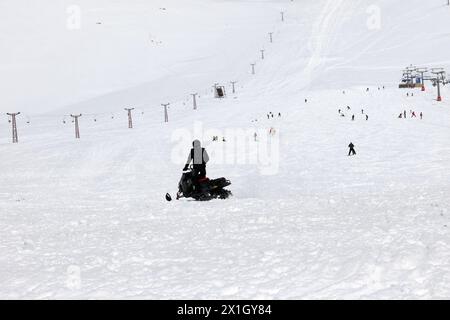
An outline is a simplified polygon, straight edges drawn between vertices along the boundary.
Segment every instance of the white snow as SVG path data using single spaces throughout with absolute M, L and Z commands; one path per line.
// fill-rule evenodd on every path
M 450 89 L 443 87 L 443 102 L 438 103 L 435 90 L 430 84 L 425 92 L 397 89 L 402 69 L 410 64 L 450 69 L 448 37 L 450 9 L 443 0 L 419 1 L 284 1 L 179 0 L 161 1 L 78 1 L 82 14 L 81 30 L 66 29 L 67 8 L 72 2 L 8 0 L 0 2 L 0 64 L 2 92 L 0 102 L 0 297 L 6 299 L 120 298 L 155 299 L 387 299 L 448 299 L 450 295 L 450 141 Z M 209 177 L 229 177 L 234 196 L 222 202 L 164 201 L 166 191 L 174 195 L 192 138 L 201 138 L 210 154 Z M 261 130 L 259 147 L 272 126 L 277 131 L 271 142 L 279 144 L 279 163 L 274 174 L 264 174 L 259 165 L 222 161 L 222 156 L 240 157 L 229 141 L 211 143 L 212 129 L 222 138 L 231 128 L 247 130 L 251 141 L 254 130 Z M 6 112 L 24 111 L 18 116 L 19 144 L 12 144 Z M 215 82 L 226 85 L 228 97 L 222 100 L 214 99 L 210 89 Z M 69 113 L 80 113 L 81 140 L 75 140 Z M 404 110 L 424 113 L 424 120 L 396 118 Z M 134 129 L 128 129 L 125 107 L 134 107 Z M 368 21 L 379 8 L 381 28 L 368 27 Z M 171 102 L 168 124 L 164 124 L 161 103 Z M 198 111 L 193 111 L 190 93 L 200 92 Z M 356 144 L 357 157 L 347 157 L 349 142 Z M 266 119 L 267 112 L 282 113 L 282 118 Z M 231 80 L 239 81 L 236 95 L 231 94 Z M 266 49 L 266 59 L 261 61 L 259 49 Z M 256 75 L 250 75 L 252 62 L 256 62 Z M 280 22 L 280 11 L 285 11 L 286 22 Z M 274 43 L 269 43 L 268 32 L 274 32 Z M 346 118 L 339 117 L 337 109 L 342 109 Z M 181 134 L 186 140 L 173 140 Z

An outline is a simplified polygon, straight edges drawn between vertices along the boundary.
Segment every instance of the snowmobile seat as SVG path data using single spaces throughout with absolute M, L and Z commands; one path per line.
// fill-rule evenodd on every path
M 207 177 L 199 177 L 197 180 L 198 183 L 200 184 L 209 182 L 211 180 Z

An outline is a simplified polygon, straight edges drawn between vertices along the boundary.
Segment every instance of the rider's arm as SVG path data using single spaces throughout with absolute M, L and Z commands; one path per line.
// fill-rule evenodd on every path
M 203 160 L 205 164 L 209 162 L 209 156 L 206 150 L 207 149 L 204 149 L 203 156 Z
M 183 170 L 187 170 L 190 164 L 193 159 L 192 158 L 192 154 L 193 153 L 189 152 L 188 158 L 184 168 Z

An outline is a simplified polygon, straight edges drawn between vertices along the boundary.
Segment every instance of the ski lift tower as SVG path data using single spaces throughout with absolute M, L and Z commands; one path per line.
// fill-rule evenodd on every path
M 445 84 L 449 82 L 446 79 L 445 72 L 443 68 L 433 68 L 431 72 L 436 76 L 433 79 L 432 77 L 433 85 L 433 86 L 437 86 L 437 91 L 438 89 L 437 96 L 437 101 L 442 101 L 441 90 L 441 84 Z
M 421 90 L 423 91 L 427 90 L 425 88 L 425 81 L 424 83 L 425 79 L 424 74 L 428 72 L 428 68 L 417 68 L 417 72 L 421 75 L 421 83 L 422 85 Z

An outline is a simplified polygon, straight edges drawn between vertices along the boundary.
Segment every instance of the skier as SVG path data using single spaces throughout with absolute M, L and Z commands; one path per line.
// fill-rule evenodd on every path
M 269 131 L 269 135 L 273 135 L 271 136 L 275 135 L 275 130 L 272 126 Z
M 352 121 L 356 120 L 355 119 L 355 115 L 352 115 Z
M 254 136 L 254 141 L 257 142 L 257 134 L 255 131 Z
M 407 117 L 407 113 L 405 109 L 404 111 L 404 117 L 406 120 Z
M 361 109 L 361 113 L 364 114 L 364 109 Z
M 411 115 L 411 118 L 414 118 L 412 117 L 416 118 L 416 115 L 414 111 L 413 111 Z
M 305 103 L 309 102 L 308 101 L 308 99 L 305 99 Z
M 403 118 L 403 114 L 401 112 L 398 118 L 402 119 Z
M 349 151 L 348 156 L 355 155 L 356 155 L 356 152 L 354 148 L 355 147 L 353 143 L 351 142 L 348 147 L 349 147 Z
M 423 118 L 423 114 L 424 113 L 420 112 L 420 117 L 421 121 Z
M 347 106 L 347 110 L 351 110 L 350 106 Z
M 279 117 L 281 117 L 281 113 L 279 111 L 278 116 Z
M 368 121 L 369 117 L 370 116 L 366 115 L 366 121 Z
M 338 113 L 341 114 L 341 109 L 340 110 L 339 108 Z
M 190 152 L 186 163 L 182 171 L 187 171 L 191 162 L 193 162 L 194 176 L 199 179 L 206 178 L 206 165 L 209 160 L 208 154 L 205 149 L 201 147 L 201 143 L 198 139 L 193 142 L 193 147 Z

